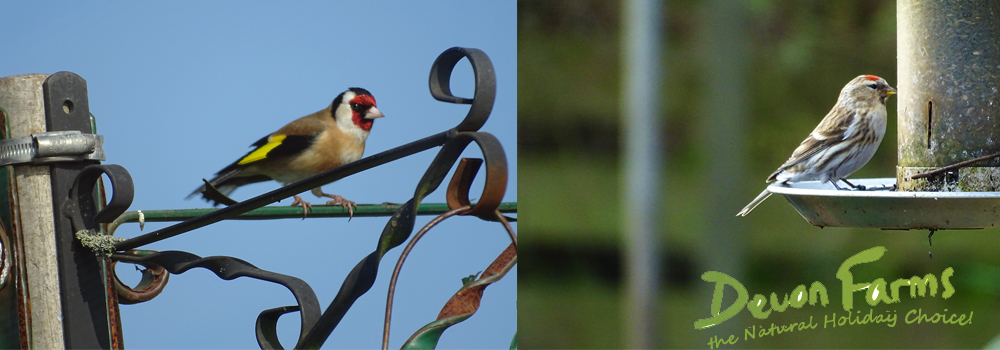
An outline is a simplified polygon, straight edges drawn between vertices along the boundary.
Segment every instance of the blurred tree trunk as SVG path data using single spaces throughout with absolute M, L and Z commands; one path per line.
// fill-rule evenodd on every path
M 712 0 L 701 3 L 699 22 L 700 51 L 702 74 L 698 74 L 701 84 L 701 105 L 697 116 L 700 139 L 700 152 L 706 161 L 705 178 L 702 186 L 706 205 L 704 209 L 705 229 L 698 253 L 700 267 L 699 271 L 719 271 L 742 281 L 746 246 L 744 238 L 746 233 L 742 218 L 734 217 L 735 213 L 751 199 L 736 195 L 743 192 L 744 159 L 748 157 L 745 140 L 746 126 L 748 117 L 747 108 L 746 64 L 749 59 L 747 44 L 749 40 L 745 3 L 740 1 Z M 740 334 L 740 325 L 735 322 L 725 322 L 713 329 L 714 334 Z M 708 312 L 715 285 L 702 282 L 698 295 L 704 296 L 704 310 Z M 732 288 L 725 291 L 727 306 L 736 294 Z

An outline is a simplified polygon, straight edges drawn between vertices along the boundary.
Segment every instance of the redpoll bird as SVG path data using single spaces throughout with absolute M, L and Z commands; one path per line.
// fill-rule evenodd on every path
M 274 180 L 287 185 L 357 160 L 362 157 L 365 147 L 365 143 L 375 119 L 385 117 L 376 107 L 376 101 L 370 92 L 361 88 L 350 88 L 337 96 L 329 107 L 312 114 L 299 118 L 253 144 L 254 149 L 238 160 L 219 171 L 210 183 L 226 196 L 240 186 L 263 181 Z M 318 187 L 312 190 L 313 195 L 334 199 L 326 204 L 340 205 L 347 208 L 352 217 L 355 203 L 337 195 L 327 194 Z M 303 216 L 311 205 L 295 194 L 293 205 L 303 205 Z M 192 192 L 189 198 L 206 190 L 204 185 Z
M 888 85 L 884 79 L 871 75 L 862 75 L 849 82 L 842 90 L 834 107 L 793 153 L 789 159 L 767 178 L 766 183 L 775 182 L 782 183 L 817 180 L 823 183 L 830 182 L 840 191 L 837 181 L 841 181 L 853 188 L 858 188 L 844 179 L 865 165 L 872 157 L 884 137 L 887 118 L 885 102 L 886 98 L 896 93 L 895 89 Z M 766 189 L 736 215 L 745 216 L 772 194 Z

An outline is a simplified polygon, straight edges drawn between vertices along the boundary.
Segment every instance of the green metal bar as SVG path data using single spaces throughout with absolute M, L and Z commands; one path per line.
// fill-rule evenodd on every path
M 296 206 L 266 206 L 241 214 L 231 220 L 302 219 L 303 215 L 302 207 Z M 171 222 L 182 221 L 207 214 L 221 209 L 212 208 L 198 209 L 155 210 L 141 211 L 145 222 Z M 382 204 L 359 204 L 354 210 L 353 216 L 362 217 L 392 216 L 403 204 L 389 203 Z M 350 214 L 346 208 L 334 205 L 314 205 L 306 217 L 311 218 L 346 217 Z M 109 234 L 113 235 L 117 227 L 124 223 L 139 222 L 139 211 L 128 211 L 109 224 L 108 230 Z M 446 203 L 426 203 L 419 206 L 417 215 L 439 215 L 449 210 Z M 498 209 L 503 213 L 517 213 L 517 202 L 503 202 Z

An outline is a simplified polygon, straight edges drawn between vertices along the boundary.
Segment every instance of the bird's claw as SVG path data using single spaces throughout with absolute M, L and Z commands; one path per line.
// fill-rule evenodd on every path
M 295 206 L 300 205 L 303 207 L 303 220 L 306 218 L 308 210 L 312 210 L 312 205 L 309 203 L 303 200 L 299 196 L 295 195 L 294 200 L 291 206 Z
M 347 200 L 342 197 L 338 195 L 325 195 L 333 200 L 326 203 L 328 205 L 339 205 L 348 209 L 349 213 L 349 222 L 353 217 L 353 211 L 357 206 L 355 202 Z
M 841 181 L 848 185 L 852 188 L 856 190 L 864 191 L 868 188 L 867 187 L 863 185 L 855 185 L 845 179 L 840 179 L 840 181 Z M 839 190 L 841 190 L 842 189 L 837 186 L 836 186 L 836 182 L 834 182 L 835 187 Z

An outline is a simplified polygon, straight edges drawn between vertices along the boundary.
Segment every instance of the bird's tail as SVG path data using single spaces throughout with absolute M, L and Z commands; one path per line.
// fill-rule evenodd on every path
M 270 180 L 270 178 L 264 175 L 244 176 L 238 176 L 244 169 L 237 167 L 227 167 L 221 171 L 209 182 L 214 187 L 222 194 L 227 196 L 239 187 L 248 184 Z M 206 189 L 206 185 L 202 185 L 185 198 L 190 199 L 201 193 L 204 199 L 211 202 L 212 200 L 207 197 L 203 194 Z M 217 205 L 220 203 L 213 203 Z
M 772 193 L 765 189 L 762 193 L 761 193 L 752 201 L 739 212 L 736 216 L 745 216 L 748 214 L 761 203 L 769 197 Z

